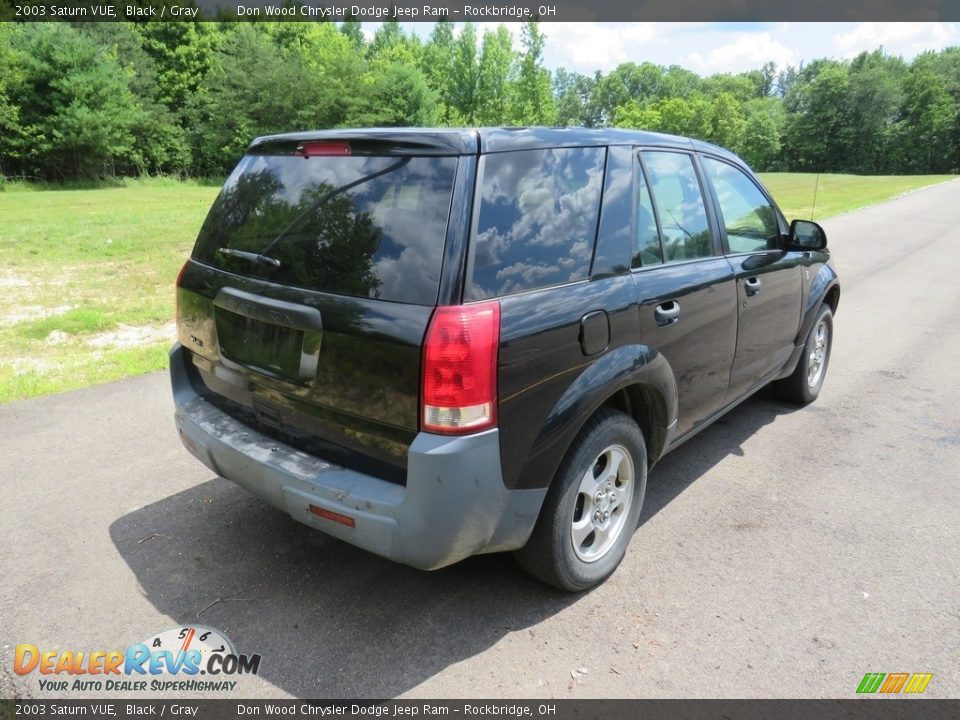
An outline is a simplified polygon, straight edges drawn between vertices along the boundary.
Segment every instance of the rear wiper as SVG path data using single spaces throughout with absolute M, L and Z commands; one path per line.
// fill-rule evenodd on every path
M 268 257 L 259 253 L 250 252 L 224 247 L 217 250 L 218 253 L 244 259 L 249 261 L 267 265 L 277 268 L 281 267 L 281 262 L 274 258 Z
M 364 176 L 356 180 L 338 187 L 326 193 L 310 206 L 296 217 L 256 255 L 260 258 L 271 262 L 276 262 L 278 267 L 280 262 L 266 256 L 288 233 L 307 217 L 318 210 L 322 205 L 331 199 L 357 186 L 401 168 L 410 162 L 411 157 L 405 157 L 377 172 Z

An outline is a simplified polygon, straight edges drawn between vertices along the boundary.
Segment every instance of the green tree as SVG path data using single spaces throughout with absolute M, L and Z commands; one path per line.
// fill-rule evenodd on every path
M 673 97 L 688 98 L 697 93 L 702 93 L 703 80 L 695 73 L 676 65 L 672 65 L 663 72 L 662 80 L 659 85 L 660 89 L 659 95 L 660 99 Z
M 13 35 L 13 49 L 21 63 L 18 116 L 22 133 L 13 150 L 33 171 L 47 178 L 89 177 L 114 175 L 118 166 L 130 162 L 133 149 L 133 130 L 143 121 L 143 113 L 130 88 L 130 75 L 117 61 L 115 53 L 99 46 L 91 39 L 69 25 L 27 24 Z
M 629 100 L 614 111 L 614 126 L 624 128 L 664 132 L 664 127 L 663 119 L 659 108 L 650 106 L 644 107 L 636 100 Z
M 610 72 L 587 76 L 558 67 L 552 74 L 543 63 L 547 40 L 536 22 L 524 23 L 518 50 L 504 26 L 482 33 L 468 22 L 457 35 L 447 19 L 437 23 L 425 43 L 394 21 L 385 22 L 368 44 L 355 17 L 341 23 L 244 23 L 226 22 L 29 24 L 0 23 L 0 170 L 1 174 L 56 178 L 161 172 L 223 174 L 256 134 L 350 125 L 548 124 L 635 127 L 701 138 L 729 147 L 757 168 L 875 173 L 960 171 L 960 47 L 922 53 L 909 63 L 877 49 L 847 61 L 822 59 L 780 71 L 772 61 L 749 72 L 701 77 L 681 67 L 627 62 Z
M 731 93 L 721 92 L 712 99 L 710 118 L 710 129 L 706 138 L 712 142 L 736 152 L 740 151 L 746 123 L 744 118 L 741 101 Z
M 375 55 L 395 45 L 404 43 L 407 39 L 399 22 L 394 20 L 384 22 L 376 31 L 370 47 L 371 54 Z
M 605 76 L 597 80 L 593 101 L 601 122 L 612 122 L 618 109 L 632 100 L 637 102 L 642 106 L 665 98 L 665 80 L 663 68 L 651 63 L 636 64 L 632 63 L 624 63 Z M 673 81 L 679 80 L 679 76 L 675 75 Z
M 852 146 L 853 131 L 848 102 L 850 83 L 848 66 L 835 61 L 818 61 L 803 69 L 784 99 L 787 118 L 785 125 L 784 140 L 788 161 L 794 169 L 810 171 L 831 172 L 847 170 L 851 166 L 850 157 L 857 150 Z
M 669 133 L 693 137 L 706 140 L 712 139 L 713 129 L 713 108 L 710 102 L 702 96 L 696 95 L 688 99 L 674 98 L 668 98 L 656 104 L 662 116 L 662 130 Z
M 553 75 L 553 86 L 556 109 L 556 121 L 559 126 L 578 126 L 593 127 L 598 124 L 598 120 L 594 115 L 591 101 L 596 85 L 596 79 L 560 68 Z
M 767 98 L 774 94 L 778 75 L 776 62 L 768 61 L 758 70 L 753 71 L 747 74 L 756 82 L 756 93 L 759 98 Z
M 737 75 L 725 74 L 716 74 L 704 79 L 701 86 L 702 91 L 710 97 L 718 97 L 723 93 L 731 96 L 740 103 L 744 103 L 756 97 L 761 97 L 759 87 L 762 82 L 758 74 L 745 73 Z
M 738 150 L 745 161 L 754 169 L 760 171 L 772 170 L 776 167 L 781 152 L 784 117 L 782 105 L 777 99 L 770 97 L 752 99 L 743 106 L 744 114 L 743 132 Z
M 475 121 L 481 125 L 501 125 L 508 122 L 509 112 L 510 77 L 514 59 L 511 37 L 506 27 L 502 24 L 494 31 L 488 31 L 484 33 L 478 66 Z
M 517 75 L 513 96 L 512 121 L 519 125 L 548 125 L 553 123 L 555 116 L 555 110 L 549 71 L 545 68 L 543 59 L 545 39 L 536 21 L 530 21 L 524 24 L 521 33 L 521 50 Z
M 141 121 L 132 128 L 134 137 L 133 148 L 129 158 L 131 168 L 121 168 L 124 173 L 132 169 L 141 174 L 148 173 L 180 174 L 190 171 L 191 155 L 184 128 L 180 124 L 179 113 L 174 112 L 164 103 L 156 60 L 145 48 L 145 39 L 132 23 L 103 22 L 77 24 L 76 29 L 113 54 L 129 79 L 129 86 L 142 113 Z
M 957 107 L 950 97 L 940 76 L 925 68 L 921 67 L 910 73 L 905 85 L 905 99 L 902 110 L 902 117 L 897 128 L 897 135 L 901 166 L 906 172 L 949 172 L 953 167 L 951 154 L 944 151 L 951 147 L 953 130 L 957 114 Z
M 850 81 L 849 94 L 846 99 L 851 126 L 850 131 L 852 142 L 858 151 L 849 155 L 849 168 L 855 172 L 866 173 L 887 172 L 891 168 L 887 161 L 892 126 L 897 117 L 903 94 L 902 89 L 906 69 L 901 59 L 887 57 L 879 50 L 872 53 L 863 53 L 850 63 L 849 77 Z
M 447 97 L 451 113 L 450 120 L 456 124 L 464 123 L 473 125 L 476 121 L 477 96 L 479 73 L 479 63 L 477 55 L 477 39 L 475 25 L 466 22 L 455 42 L 451 66 Z
M 398 62 L 383 67 L 373 77 L 368 91 L 366 113 L 351 124 L 381 126 L 434 126 L 438 121 L 437 94 L 430 88 L 420 69 L 413 64 Z
M 182 119 L 182 112 L 195 99 L 206 77 L 212 69 L 217 48 L 229 37 L 230 30 L 221 28 L 211 23 L 184 21 L 135 23 L 131 25 L 143 37 L 143 48 L 154 60 L 156 65 L 158 93 L 157 100 L 161 102 L 172 112 Z
M 258 135 L 310 128 L 335 127 L 344 123 L 356 108 L 358 89 L 336 72 L 343 57 L 327 43 L 337 43 L 348 56 L 352 53 L 348 40 L 330 24 L 322 23 L 299 29 L 285 23 L 267 23 L 263 25 L 237 23 L 217 54 L 214 66 L 193 100 L 191 111 L 196 164 L 201 172 L 209 174 L 222 173 L 236 161 L 252 138 Z M 284 44 L 274 41 L 273 32 Z
M 456 52 L 452 23 L 444 19 L 435 24 L 421 54 L 421 68 L 430 86 L 437 94 L 439 103 L 438 108 L 439 122 L 453 125 L 455 101 L 455 90 L 452 69 Z
M 797 69 L 791 66 L 778 73 L 774 85 L 773 91 L 774 95 L 782 100 L 788 95 L 796 82 L 799 74 Z
M 633 99 L 618 108 L 614 114 L 617 127 L 629 127 L 692 137 L 709 140 L 713 132 L 714 108 L 710 101 L 698 94 L 687 99 L 676 97 L 668 98 L 645 104 Z
M 919 55 L 914 61 L 911 69 L 926 69 L 935 74 L 943 83 L 945 90 L 950 97 L 953 108 L 953 121 L 948 143 L 943 149 L 944 167 L 955 173 L 960 171 L 960 47 L 951 47 L 936 53 L 930 52 Z
M 12 162 L 19 157 L 22 134 L 19 105 L 14 101 L 14 97 L 21 93 L 23 80 L 20 62 L 13 48 L 13 35 L 22 27 L 0 22 L 0 184 L 7 174 L 13 172 Z
M 352 13 L 341 25 L 340 31 L 349 39 L 352 46 L 357 50 L 362 50 L 365 46 L 365 40 L 362 31 L 361 22 L 354 20 Z

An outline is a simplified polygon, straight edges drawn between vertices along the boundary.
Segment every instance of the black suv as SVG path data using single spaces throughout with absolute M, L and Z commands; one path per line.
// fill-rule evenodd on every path
M 576 591 L 595 585 L 615 570 L 638 523 L 649 468 L 663 455 L 772 380 L 784 399 L 805 404 L 817 397 L 828 364 L 839 287 L 820 226 L 797 220 L 791 226 L 742 160 L 719 147 L 679 137 L 634 131 L 530 128 L 466 130 L 337 130 L 257 138 L 227 180 L 177 281 L 178 342 L 170 352 L 177 426 L 185 446 L 208 467 L 318 530 L 388 558 L 422 569 L 436 569 L 477 553 L 515 550 L 527 571 L 556 587 Z

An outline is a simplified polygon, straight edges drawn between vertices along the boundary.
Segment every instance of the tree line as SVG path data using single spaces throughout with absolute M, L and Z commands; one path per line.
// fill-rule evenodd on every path
M 561 68 L 551 71 L 544 65 L 545 36 L 536 22 L 523 24 L 518 44 L 504 25 L 480 34 L 473 24 L 437 23 L 426 40 L 387 21 L 368 39 L 357 21 L 339 23 L 165 22 L 61 23 L 0 23 L 0 177 L 51 180 L 156 174 L 222 177 L 256 135 L 305 129 L 359 126 L 567 125 L 640 128 L 697 137 L 732 149 L 757 169 L 885 174 L 958 172 L 960 168 L 960 47 L 922 53 L 909 62 L 878 49 L 847 61 L 820 59 L 799 67 L 778 68 L 772 63 L 745 73 L 702 76 L 676 65 L 628 62 L 607 73 L 586 75 Z

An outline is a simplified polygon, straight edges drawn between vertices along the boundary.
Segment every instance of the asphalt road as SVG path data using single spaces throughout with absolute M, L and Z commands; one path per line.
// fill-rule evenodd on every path
M 174 431 L 167 378 L 161 373 L 70 393 L 0 407 L 0 692 L 41 697 L 36 674 L 24 679 L 11 674 L 13 646 L 26 641 L 48 649 L 119 649 L 173 625 L 200 622 L 224 630 L 241 652 L 262 654 L 261 674 L 241 679 L 236 696 L 255 696 L 851 697 L 864 672 L 933 672 L 926 696 L 960 697 L 960 181 L 824 222 L 843 284 L 830 371 L 820 400 L 805 409 L 786 408 L 762 392 L 665 459 L 651 474 L 642 522 L 620 571 L 597 590 L 581 596 L 560 595 L 526 578 L 509 555 L 480 557 L 429 575 L 397 566 L 320 535 L 212 474 L 182 449 Z

